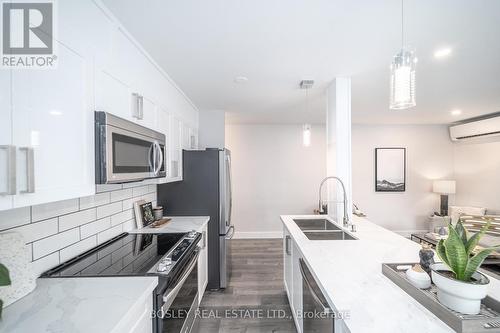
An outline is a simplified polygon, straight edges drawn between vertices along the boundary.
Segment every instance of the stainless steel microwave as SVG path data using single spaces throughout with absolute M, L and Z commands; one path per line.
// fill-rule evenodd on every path
M 104 184 L 121 183 L 144 180 L 144 179 L 166 177 L 166 138 L 164 134 L 147 128 L 105 112 L 97 111 L 95 114 L 95 144 L 96 184 Z

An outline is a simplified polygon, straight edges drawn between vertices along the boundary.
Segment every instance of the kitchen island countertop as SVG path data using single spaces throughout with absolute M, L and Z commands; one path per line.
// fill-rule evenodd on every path
M 296 243 L 330 305 L 335 311 L 348 311 L 349 317 L 344 322 L 351 333 L 380 332 L 388 333 L 397 332 L 415 333 L 428 332 L 455 332 L 448 326 L 382 274 L 381 263 L 391 263 L 419 262 L 420 245 L 391 231 L 379 226 L 365 218 L 352 217 L 358 231 L 351 234 L 359 240 L 328 240 L 312 241 L 306 237 L 292 219 L 303 218 L 318 218 L 317 214 L 297 216 L 283 215 L 281 220 Z M 500 300 L 500 282 L 492 277 L 489 295 Z M 336 225 L 349 232 L 349 230 Z

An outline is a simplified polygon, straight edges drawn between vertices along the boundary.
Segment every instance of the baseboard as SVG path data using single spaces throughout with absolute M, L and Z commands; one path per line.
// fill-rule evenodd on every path
M 283 238 L 283 232 L 281 231 L 260 232 L 240 232 L 236 231 L 234 236 L 233 239 L 256 239 Z
M 406 238 L 410 238 L 411 234 L 422 233 L 420 234 L 429 232 L 429 230 L 425 230 L 427 229 L 423 230 L 392 230 L 393 232 L 398 234 Z

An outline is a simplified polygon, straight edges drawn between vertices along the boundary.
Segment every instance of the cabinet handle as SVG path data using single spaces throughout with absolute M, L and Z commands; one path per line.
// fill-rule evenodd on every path
M 207 234 L 206 236 L 206 231 L 202 231 L 203 247 L 202 247 L 203 249 L 206 248 L 206 240 Z
M 139 95 L 139 101 L 140 119 L 142 120 L 144 118 L 143 101 L 143 96 L 141 95 Z
M 288 255 L 292 254 L 290 252 L 289 246 L 290 240 L 291 239 L 290 236 L 286 235 L 288 236 L 285 236 L 285 250 L 287 255 Z
M 22 147 L 21 146 L 20 151 L 25 151 L 26 153 L 26 173 L 27 185 L 27 189 L 25 190 L 20 191 L 20 193 L 33 193 L 35 192 L 35 188 L 34 155 L 34 149 L 29 147 Z
M 16 150 L 15 146 L 9 145 L 1 145 L 0 150 L 6 150 L 7 179 L 7 186 L 6 191 L 0 193 L 0 195 L 15 195 L 17 190 L 16 187 L 17 186 L 16 179 Z

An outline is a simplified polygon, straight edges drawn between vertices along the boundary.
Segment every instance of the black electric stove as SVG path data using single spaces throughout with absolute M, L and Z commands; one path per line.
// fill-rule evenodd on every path
M 193 242 L 180 242 L 187 235 L 183 233 L 153 234 L 130 234 L 124 233 L 44 273 L 41 277 L 86 277 L 109 276 L 141 276 L 148 275 L 148 271 L 164 256 L 172 249 L 176 257 L 171 259 L 176 262 Z
M 106 277 L 127 276 L 158 276 L 158 285 L 153 294 L 154 312 L 152 316 L 154 332 L 177 332 L 176 328 L 183 332 L 192 326 L 193 309 L 197 306 L 198 294 L 197 287 L 197 260 L 199 253 L 198 244 L 201 238 L 201 233 L 193 231 L 188 233 L 136 234 L 124 233 L 72 259 L 65 262 L 42 274 L 42 278 Z M 173 319 L 164 317 L 164 311 L 178 311 L 179 308 L 189 310 L 190 318 Z M 160 318 L 157 314 L 163 311 Z

